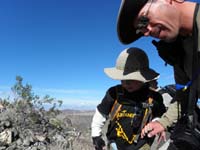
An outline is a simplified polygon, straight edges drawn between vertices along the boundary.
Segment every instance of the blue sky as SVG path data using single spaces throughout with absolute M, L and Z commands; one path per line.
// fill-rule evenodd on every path
M 162 86 L 174 82 L 172 68 L 169 66 L 165 67 L 163 62 L 159 57 L 155 49 L 151 44 L 151 38 L 143 38 L 135 43 L 128 45 L 122 45 L 117 38 L 116 25 L 118 11 L 121 0 L 104 0 L 100 1 L 88 0 L 81 1 L 57 0 L 7 0 L 5 1 L 0 1 L 0 50 L 1 54 L 0 65 L 1 70 L 0 81 L 0 97 L 7 97 L 10 93 L 10 88 L 14 85 L 16 75 L 22 76 L 25 83 L 31 84 L 33 88 L 33 92 L 38 95 L 42 96 L 47 94 L 54 98 L 63 100 L 65 108 L 70 108 L 93 109 L 103 97 L 106 91 L 109 87 L 119 83 L 119 81 L 115 81 L 107 77 L 102 70 L 106 67 L 113 67 L 118 54 L 124 49 L 128 47 L 135 46 L 144 49 L 149 56 L 150 60 L 150 66 L 162 74 L 158 82 Z

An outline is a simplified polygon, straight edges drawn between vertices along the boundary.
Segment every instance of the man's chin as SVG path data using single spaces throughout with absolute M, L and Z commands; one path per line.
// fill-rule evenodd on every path
M 175 37 L 171 38 L 165 37 L 159 39 L 162 40 L 168 43 L 170 43 L 176 41 L 177 37 Z
M 167 40 L 164 40 L 165 42 L 170 43 L 174 42 L 176 39 L 171 39 Z

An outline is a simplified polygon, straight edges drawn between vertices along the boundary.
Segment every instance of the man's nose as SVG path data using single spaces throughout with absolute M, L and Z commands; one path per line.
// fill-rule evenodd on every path
M 143 33 L 145 37 L 146 36 L 150 36 L 150 34 L 152 30 L 151 26 L 149 24 L 146 28 L 145 32 Z

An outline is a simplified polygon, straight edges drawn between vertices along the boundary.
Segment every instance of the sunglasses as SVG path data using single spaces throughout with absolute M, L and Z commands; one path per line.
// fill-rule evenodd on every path
M 147 27 L 149 23 L 149 21 L 148 14 L 152 4 L 153 0 L 150 0 L 149 2 L 150 4 L 146 11 L 144 13 L 141 17 L 139 17 L 136 27 L 136 34 L 143 33 L 147 32 Z

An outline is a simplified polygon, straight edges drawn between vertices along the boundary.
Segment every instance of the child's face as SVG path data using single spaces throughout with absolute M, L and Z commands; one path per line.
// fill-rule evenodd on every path
M 144 83 L 140 81 L 134 80 L 121 80 L 122 87 L 124 88 L 129 92 L 133 92 L 139 89 L 143 86 Z

